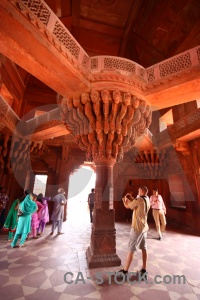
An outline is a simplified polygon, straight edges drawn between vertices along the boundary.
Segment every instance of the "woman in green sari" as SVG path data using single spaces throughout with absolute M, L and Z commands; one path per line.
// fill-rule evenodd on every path
M 30 232 L 31 228 L 31 214 L 35 212 L 37 209 L 37 204 L 33 201 L 34 197 L 32 194 L 30 194 L 25 197 L 24 201 L 21 202 L 19 206 L 18 213 L 18 220 L 16 232 L 13 240 L 11 244 L 11 247 L 15 247 L 19 238 L 21 237 L 20 244 L 19 242 L 19 247 L 23 247 L 28 234 Z
M 17 221 L 18 219 L 17 214 L 19 206 L 19 205 L 30 192 L 29 190 L 25 190 L 23 196 L 15 200 L 14 201 L 12 204 L 8 214 L 6 220 L 2 229 L 3 231 L 8 232 L 8 241 L 12 241 L 13 237 L 17 227 Z
M 17 199 L 13 202 L 8 214 L 6 220 L 2 229 L 4 231 L 8 232 L 8 241 L 11 241 L 14 235 L 15 230 L 16 232 L 17 222 L 17 216 L 18 208 L 20 203 L 23 199 L 24 198 L 20 198 L 18 199 Z

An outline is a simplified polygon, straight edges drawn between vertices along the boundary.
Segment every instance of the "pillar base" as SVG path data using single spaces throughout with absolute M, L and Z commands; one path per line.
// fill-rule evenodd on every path
M 91 247 L 88 247 L 87 251 L 86 252 L 86 256 L 89 268 L 96 268 L 105 267 L 120 266 L 121 264 L 121 260 L 118 256 L 117 254 L 96 254 L 92 253 Z

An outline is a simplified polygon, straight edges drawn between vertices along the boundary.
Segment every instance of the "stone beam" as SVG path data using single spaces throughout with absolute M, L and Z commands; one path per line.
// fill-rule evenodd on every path
M 35 132 L 30 136 L 27 135 L 26 138 L 31 137 L 32 140 L 37 141 L 42 141 L 50 139 L 61 136 L 66 135 L 70 133 L 69 131 L 64 124 L 57 125 L 53 124 L 52 126 L 50 125 L 48 129 L 42 129 L 42 127 L 39 131 Z
M 77 69 L 76 64 L 78 60 L 80 61 L 87 58 L 87 55 L 80 46 L 70 34 L 69 31 L 67 38 L 72 48 L 71 53 L 59 43 L 59 34 L 56 36 L 52 34 L 51 30 L 52 24 L 58 22 L 57 25 L 58 30 L 62 34 L 62 24 L 49 8 L 47 9 L 44 3 L 43 8 L 49 16 L 48 26 L 43 25 L 44 20 L 39 20 L 21 1 L 13 1 L 1 0 L 0 7 L 0 40 L 5 42 L 0 42 L 0 52 L 6 56 L 57 92 L 63 95 L 68 96 L 80 91 L 87 89 L 89 84 L 83 73 L 83 70 Z
M 184 103 L 192 101 L 200 98 L 200 72 L 199 70 L 196 74 L 195 78 L 192 79 L 188 81 L 185 80 L 188 78 L 184 78 L 182 83 L 180 83 L 180 78 L 179 80 L 175 79 L 172 85 L 176 84 L 176 86 L 171 86 L 170 82 L 164 84 L 160 84 L 160 88 L 157 87 L 150 91 L 145 95 L 147 100 L 150 104 L 152 108 L 152 111 L 154 111 L 181 104 Z
M 190 141 L 191 140 L 198 137 L 200 134 L 200 108 L 197 109 L 184 117 L 172 125 L 168 127 L 169 133 L 171 138 L 174 140 Z

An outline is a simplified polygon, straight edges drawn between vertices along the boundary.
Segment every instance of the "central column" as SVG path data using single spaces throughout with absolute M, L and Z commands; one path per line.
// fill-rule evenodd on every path
M 63 98 L 61 101 L 61 113 L 63 122 L 75 137 L 80 148 L 85 151 L 87 160 L 96 164 L 96 176 L 95 201 L 90 245 L 86 252 L 88 264 L 90 268 L 117 266 L 122 263 L 116 253 L 116 241 L 115 216 L 113 206 L 113 167 L 116 162 L 122 161 L 124 154 L 134 145 L 137 138 L 145 132 L 151 122 L 151 111 L 145 100 L 139 98 L 131 93 L 114 89 L 93 90 L 89 92 L 84 92 L 80 95 L 74 95 L 73 98 Z
M 96 167 L 96 175 L 95 198 L 95 205 L 94 209 L 93 218 L 91 238 L 91 242 L 89 247 L 86 252 L 88 264 L 90 268 L 117 266 L 121 264 L 121 261 L 116 253 L 116 232 L 114 224 L 115 224 L 115 216 L 113 206 L 113 167 L 115 163 L 115 159 L 109 159 L 105 157 L 95 157 L 94 160 Z

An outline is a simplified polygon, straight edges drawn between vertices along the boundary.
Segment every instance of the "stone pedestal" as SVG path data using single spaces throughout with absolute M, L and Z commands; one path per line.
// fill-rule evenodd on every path
M 119 266 L 121 263 L 121 261 L 116 253 L 116 231 L 114 225 L 114 210 L 107 210 L 107 208 L 102 207 L 102 209 L 97 209 L 94 213 L 92 230 L 91 237 L 91 243 L 86 253 L 87 257 L 87 260 L 89 268 L 108 267 L 115 266 Z
M 93 216 L 93 220 L 91 238 L 91 243 L 86 253 L 89 268 L 108 267 L 114 266 L 118 266 L 122 263 L 120 259 L 116 253 L 116 232 L 114 224 L 115 224 L 115 216 L 113 206 L 113 168 L 114 160 L 98 159 L 95 162 L 96 166 L 96 175 L 95 200 L 95 204 Z

